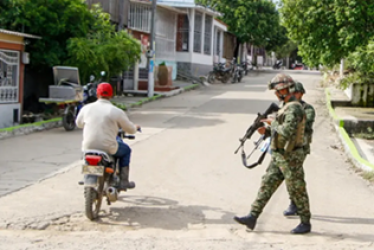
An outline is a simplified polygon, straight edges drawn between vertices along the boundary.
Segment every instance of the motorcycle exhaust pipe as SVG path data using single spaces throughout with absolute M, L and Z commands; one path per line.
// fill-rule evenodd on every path
M 112 187 L 110 187 L 108 188 L 106 193 L 108 198 L 110 202 L 114 202 L 117 201 L 118 197 L 118 193 L 116 188 Z

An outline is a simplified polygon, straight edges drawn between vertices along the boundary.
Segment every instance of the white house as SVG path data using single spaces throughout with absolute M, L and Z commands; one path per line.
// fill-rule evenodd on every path
M 224 34 L 227 30 L 227 26 L 215 19 L 221 14 L 210 9 L 196 4 L 194 0 L 157 0 L 158 4 L 161 6 L 170 6 L 178 9 L 183 12 L 178 14 L 176 44 L 176 58 L 178 71 L 188 71 L 195 75 L 204 75 L 213 69 L 213 62 L 218 62 L 219 59 L 223 57 L 223 52 Z M 156 50 L 157 48 L 157 40 L 156 42 Z

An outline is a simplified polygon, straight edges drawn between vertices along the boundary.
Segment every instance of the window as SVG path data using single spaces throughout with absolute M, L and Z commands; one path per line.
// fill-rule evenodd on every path
M 156 59 L 175 59 L 175 50 L 176 24 L 176 14 L 167 10 L 161 9 L 157 9 L 156 32 L 156 38 L 155 36 L 156 44 Z
M 206 15 L 205 20 L 205 24 L 204 41 L 204 53 L 207 55 L 211 55 L 211 50 L 212 32 L 212 24 L 213 20 L 211 16 Z
M 218 29 L 216 35 L 216 55 L 220 56 L 221 55 L 220 51 L 221 53 L 221 33 Z
M 19 65 L 19 52 L 12 51 L 0 50 L 0 103 L 18 103 L 19 99 L 18 95 L 19 91 L 18 77 Z
M 195 16 L 194 31 L 194 52 L 199 53 L 201 53 L 201 48 L 202 34 L 202 14 L 198 12 L 195 12 Z
M 188 52 L 189 50 L 189 20 L 187 15 L 180 15 L 178 16 L 177 31 L 177 42 L 176 46 L 177 46 L 176 50 L 180 52 Z
M 149 32 L 150 32 L 151 22 L 151 7 L 146 5 L 130 3 L 130 19 L 129 26 L 131 29 L 135 29 L 140 31 Z

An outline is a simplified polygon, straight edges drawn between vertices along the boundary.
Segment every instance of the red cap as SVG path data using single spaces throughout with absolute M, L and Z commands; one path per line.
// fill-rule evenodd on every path
M 106 97 L 112 97 L 113 93 L 113 91 L 112 86 L 108 83 L 100 83 L 97 88 L 97 96 Z

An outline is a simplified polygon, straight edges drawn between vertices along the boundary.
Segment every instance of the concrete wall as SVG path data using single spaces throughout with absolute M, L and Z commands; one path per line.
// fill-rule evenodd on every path
M 21 105 L 17 103 L 15 104 L 0 104 L 0 128 L 12 127 L 13 126 L 18 125 L 13 123 L 13 111 L 14 109 L 18 109 L 18 121 L 20 121 L 21 109 Z
M 350 99 L 353 106 L 370 107 L 374 107 L 374 84 L 351 84 L 345 91 L 345 92 Z
M 182 73 L 187 72 L 185 73 L 189 73 L 195 76 L 206 76 L 209 72 L 213 70 L 213 66 L 204 64 L 192 63 L 178 62 L 178 71 L 180 71 Z

